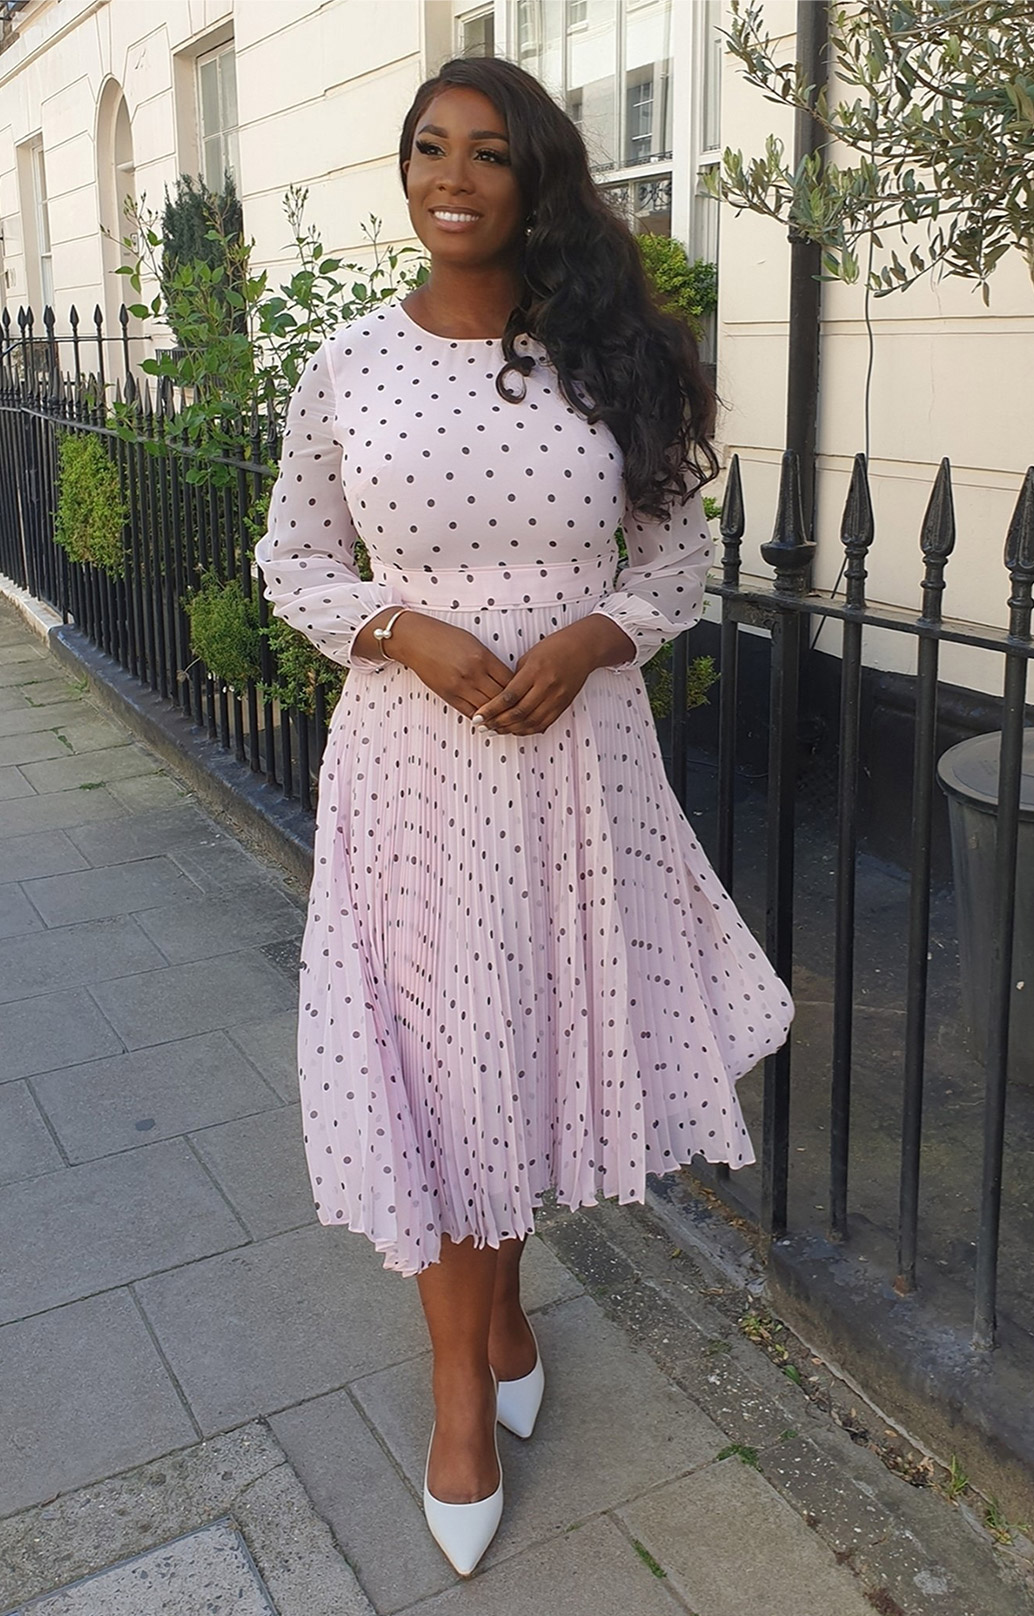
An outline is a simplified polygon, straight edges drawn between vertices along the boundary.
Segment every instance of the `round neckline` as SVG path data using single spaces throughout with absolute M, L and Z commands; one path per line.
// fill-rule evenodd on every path
M 497 346 L 501 344 L 503 337 L 452 337 L 433 332 L 425 328 L 410 315 L 400 300 L 391 305 L 411 328 L 422 336 L 437 342 L 449 343 L 454 345 Z

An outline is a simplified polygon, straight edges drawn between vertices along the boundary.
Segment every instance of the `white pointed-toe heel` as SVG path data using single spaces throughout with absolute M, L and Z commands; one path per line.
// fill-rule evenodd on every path
M 533 1368 L 526 1376 L 513 1380 L 499 1380 L 497 1387 L 497 1421 L 520 1438 L 527 1439 L 532 1435 L 543 1396 L 545 1381 L 544 1370 L 537 1340 L 532 1329 L 532 1335 L 536 1348 L 536 1360 Z
M 429 1445 L 423 1485 L 423 1505 L 426 1522 L 433 1538 L 459 1575 L 467 1577 L 473 1572 L 496 1534 L 503 1512 L 503 1485 L 502 1470 L 496 1441 L 496 1457 L 499 1468 L 499 1483 L 494 1492 L 485 1499 L 463 1504 L 451 1504 L 436 1499 L 429 1490 L 427 1479 L 431 1442 Z M 432 1426 L 431 1443 L 435 1434 Z

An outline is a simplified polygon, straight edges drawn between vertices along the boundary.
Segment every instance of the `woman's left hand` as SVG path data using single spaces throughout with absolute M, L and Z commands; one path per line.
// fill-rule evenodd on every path
M 517 661 L 512 678 L 498 695 L 478 709 L 471 720 L 475 726 L 506 734 L 525 735 L 544 733 L 573 702 L 591 672 L 600 667 L 617 665 L 635 658 L 635 645 L 619 626 L 605 614 L 591 614 L 543 638 Z

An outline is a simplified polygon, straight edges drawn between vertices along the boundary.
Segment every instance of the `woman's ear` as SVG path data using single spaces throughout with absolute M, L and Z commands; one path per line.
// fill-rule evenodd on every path
M 408 180 L 408 170 L 410 166 L 410 159 L 405 159 L 401 166 L 401 170 L 403 178 L 403 184 L 404 194 L 408 194 L 407 182 Z

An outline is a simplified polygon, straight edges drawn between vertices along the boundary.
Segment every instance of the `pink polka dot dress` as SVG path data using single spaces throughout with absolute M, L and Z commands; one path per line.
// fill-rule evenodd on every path
M 392 303 L 338 331 L 312 358 L 290 405 L 281 469 L 258 557 L 273 610 L 350 671 L 329 732 L 320 783 L 314 870 L 302 960 L 298 1053 L 307 1158 L 320 1221 L 366 1233 L 390 1268 L 411 1276 L 438 1259 L 442 1235 L 493 1245 L 531 1232 L 535 1206 L 550 1187 L 566 1205 L 643 1200 L 647 1172 L 667 1173 L 697 1154 L 736 1167 L 755 1161 L 734 1085 L 785 1038 L 793 1007 L 707 862 L 665 776 L 640 665 L 699 616 L 711 548 L 698 496 L 665 521 L 639 521 L 625 505 L 621 451 L 604 425 L 590 425 L 564 401 L 542 347 L 521 339 L 534 363 L 518 403 L 500 397 L 501 343 L 433 336 Z M 355 656 L 356 633 L 385 607 L 405 605 L 470 630 L 509 665 L 541 638 L 590 612 L 610 615 L 637 647 L 627 664 L 594 671 L 573 703 L 543 735 L 509 736 L 479 730 L 399 663 Z M 353 558 L 357 533 L 370 553 L 374 581 L 361 581 Z M 618 573 L 617 526 L 624 529 L 629 560 Z

